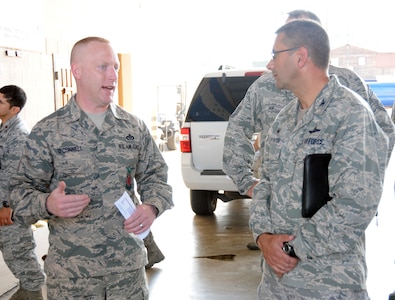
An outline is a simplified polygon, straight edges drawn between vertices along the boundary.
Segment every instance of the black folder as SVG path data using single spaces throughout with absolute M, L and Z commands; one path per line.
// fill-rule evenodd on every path
M 304 160 L 303 188 L 302 193 L 302 216 L 305 218 L 310 218 L 324 205 L 331 200 L 329 193 L 328 170 L 328 165 L 331 158 L 331 154 L 326 153 L 322 154 L 311 154 L 306 156 Z

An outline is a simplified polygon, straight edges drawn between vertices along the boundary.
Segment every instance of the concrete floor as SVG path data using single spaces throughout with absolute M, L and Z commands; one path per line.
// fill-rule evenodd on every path
M 178 151 L 171 151 L 162 153 L 169 165 L 169 183 L 173 186 L 175 207 L 162 215 L 155 223 L 152 229 L 157 243 L 167 258 L 147 271 L 151 300 L 165 299 L 222 300 L 256 299 L 256 290 L 260 280 L 260 272 L 259 268 L 260 258 L 259 251 L 249 251 L 245 245 L 253 240 L 247 225 L 249 199 L 236 200 L 228 203 L 218 202 L 218 206 L 214 216 L 204 217 L 195 215 L 190 208 L 189 199 L 189 191 L 183 183 L 180 168 L 180 155 Z M 367 256 L 369 273 L 368 284 L 369 293 L 372 300 L 387 300 L 389 294 L 395 290 L 395 238 L 395 220 L 393 216 L 395 210 L 394 191 L 393 187 L 395 171 L 395 162 L 392 158 L 388 173 L 377 226 L 375 219 L 367 230 Z M 0 300 L 7 300 L 16 289 L 17 281 L 8 270 L 0 256 Z M 35 237 L 38 245 L 37 252 L 39 258 L 46 253 L 47 241 L 46 243 L 47 231 L 46 227 L 35 229 Z M 231 255 L 234 259 L 223 259 Z

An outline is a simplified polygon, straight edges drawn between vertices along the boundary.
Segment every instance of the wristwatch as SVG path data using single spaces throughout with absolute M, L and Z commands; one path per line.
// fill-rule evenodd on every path
M 295 253 L 293 246 L 287 242 L 284 242 L 283 245 L 282 249 L 284 253 L 285 253 L 290 256 L 296 258 L 298 258 Z
M 8 201 L 3 201 L 2 203 L 3 207 L 8 208 L 11 206 L 9 204 Z

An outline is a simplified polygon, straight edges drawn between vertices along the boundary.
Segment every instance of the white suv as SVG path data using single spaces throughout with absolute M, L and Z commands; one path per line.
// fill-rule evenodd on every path
M 202 79 L 191 101 L 181 132 L 180 140 L 182 176 L 185 184 L 190 190 L 190 199 L 192 210 L 198 215 L 212 215 L 216 208 L 217 198 L 226 201 L 243 198 L 230 178 L 226 176 L 222 169 L 222 163 L 224 140 L 228 119 L 245 95 L 250 85 L 261 75 L 267 71 L 262 69 L 240 70 L 229 69 L 207 74 Z

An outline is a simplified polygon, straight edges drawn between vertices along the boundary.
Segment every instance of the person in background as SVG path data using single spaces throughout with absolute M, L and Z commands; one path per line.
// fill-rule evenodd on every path
M 324 29 L 316 22 L 309 20 L 294 20 L 277 29 L 271 60 L 268 65 L 279 89 L 289 90 L 296 96 L 277 116 L 268 132 L 263 152 L 261 179 L 254 189 L 250 210 L 250 228 L 263 256 L 262 269 L 262 279 L 258 289 L 258 299 L 354 299 L 369 299 L 366 287 L 366 272 L 365 231 L 376 213 L 381 196 L 388 156 L 388 137 L 377 124 L 370 108 L 362 98 L 341 84 L 336 75 L 329 75 L 328 70 L 330 50 L 329 39 Z M 330 201 L 319 209 L 310 219 L 302 217 L 302 196 L 304 159 L 308 154 L 325 153 L 331 154 L 328 170 Z
M 7 85 L 0 88 L 0 117 L 1 121 L 0 132 L 0 223 L 0 248 L 2 252 L 4 261 L 15 277 L 19 280 L 20 286 L 16 293 L 14 293 L 10 299 L 15 300 L 43 299 L 42 294 L 42 287 L 45 281 L 45 276 L 34 252 L 35 247 L 35 243 L 31 227 L 30 225 L 20 225 L 12 221 L 12 209 L 8 200 L 10 191 L 9 186 L 11 176 L 15 173 L 18 166 L 27 135 L 29 131 L 25 123 L 19 114 L 25 105 L 27 100 L 26 94 L 23 89 L 15 85 Z
M 145 269 L 149 269 L 153 267 L 153 265 L 162 261 L 166 258 L 156 243 L 153 236 L 152 231 L 150 231 L 147 236 L 147 237 L 144 238 L 144 244 L 147 250 L 147 257 L 148 261 L 146 265 L 145 264 Z
M 230 117 L 226 131 L 224 142 L 223 163 L 223 170 L 233 181 L 241 194 L 252 198 L 253 189 L 260 179 L 253 175 L 252 167 L 255 151 L 250 142 L 254 134 L 259 132 L 261 136 L 260 141 L 261 141 L 260 148 L 263 149 L 266 139 L 267 133 L 278 113 L 290 102 L 296 98 L 291 91 L 277 89 L 273 75 L 270 72 L 263 75 L 259 78 L 251 85 L 242 101 Z M 381 102 L 373 92 L 357 74 L 349 69 L 336 67 L 330 64 L 329 69 L 329 74 L 335 74 L 341 83 L 360 95 L 369 105 L 374 114 L 376 121 L 389 138 L 389 144 L 387 156 L 390 158 L 395 141 L 395 126 Z M 297 19 L 306 19 L 313 20 L 320 23 L 320 19 L 312 12 L 304 10 L 295 10 L 288 13 L 287 22 Z M 246 246 L 253 250 L 260 250 L 253 241 Z
M 112 102 L 118 78 L 119 60 L 109 41 L 100 37 L 87 37 L 75 43 L 71 52 L 71 70 L 76 82 L 77 91 L 66 105 L 36 124 L 29 135 L 17 175 L 13 176 L 11 198 L 16 204 L 14 211 L 14 221 L 29 224 L 41 219 L 47 219 L 49 230 L 49 250 L 44 266 L 47 277 L 47 287 L 48 299 L 149 299 L 145 270 L 147 256 L 143 241 L 138 235 L 147 231 L 158 216 L 173 206 L 171 186 L 167 184 L 167 166 L 146 125 L 140 118 L 127 112 Z M 136 203 L 136 211 L 125 220 L 115 204 L 124 194 L 135 200 L 134 181 L 142 204 Z

